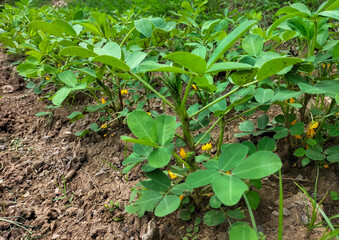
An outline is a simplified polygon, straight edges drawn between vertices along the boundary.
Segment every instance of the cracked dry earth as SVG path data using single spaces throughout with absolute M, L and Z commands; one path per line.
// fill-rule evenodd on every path
M 89 123 L 97 121 L 98 116 L 88 116 L 74 123 L 69 123 L 67 116 L 73 111 L 81 109 L 83 105 L 79 102 L 71 107 L 56 109 L 51 117 L 35 117 L 36 113 L 44 111 L 49 102 L 37 101 L 40 97 L 26 89 L 24 79 L 17 75 L 11 63 L 16 60 L 0 52 L 0 117 L 0 240 L 36 239 L 180 239 L 185 236 L 187 228 L 193 226 L 193 221 L 181 221 L 177 212 L 163 218 L 155 218 L 152 213 L 148 213 L 142 218 L 126 213 L 123 206 L 128 203 L 132 187 L 143 177 L 140 167 L 135 168 L 128 176 L 123 176 L 102 161 L 107 161 L 119 170 L 123 169 L 121 163 L 124 158 L 125 145 L 120 139 L 120 135 L 132 135 L 125 125 L 105 129 L 104 133 L 91 134 L 83 138 L 74 137 L 74 133 L 87 127 Z M 296 180 L 312 192 L 315 176 L 314 167 L 296 169 L 289 166 L 289 159 L 283 159 L 284 163 L 284 195 L 285 199 L 284 239 L 319 239 L 323 232 L 323 227 L 308 234 L 302 221 L 305 217 L 307 202 L 292 181 Z M 259 190 L 262 200 L 255 214 L 259 230 L 264 232 L 266 239 L 276 239 L 278 222 L 278 179 L 273 177 L 263 179 L 263 189 Z M 320 195 L 332 190 L 338 191 L 338 168 L 332 167 L 321 171 L 318 190 Z M 228 239 L 227 231 L 229 226 L 225 223 L 217 227 L 210 227 L 201 223 L 199 226 L 198 239 Z M 327 196 L 323 205 L 325 212 L 330 216 L 339 213 L 339 205 Z M 104 206 L 111 201 L 119 203 L 119 207 L 109 210 Z M 203 218 L 204 210 L 195 212 L 194 216 Z M 236 206 L 245 209 L 245 204 L 241 202 Z M 3 220 L 13 221 L 21 227 Z M 131 147 L 129 145 L 126 152 L 130 153 Z M 246 220 L 250 221 L 245 210 Z M 62 191 L 65 184 L 65 192 Z

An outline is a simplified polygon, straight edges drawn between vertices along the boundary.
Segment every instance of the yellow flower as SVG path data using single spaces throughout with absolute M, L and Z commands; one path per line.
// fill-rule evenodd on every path
M 182 158 L 185 159 L 187 156 L 187 154 L 183 148 L 181 148 L 180 153 L 179 153 Z
M 212 144 L 210 143 L 206 143 L 208 144 L 203 145 L 201 149 L 204 151 L 210 151 L 212 148 Z
M 192 88 L 197 91 L 198 90 L 196 86 L 197 85 L 192 85 Z
M 307 134 L 306 132 L 308 138 L 312 138 L 316 133 L 314 129 L 318 127 L 319 125 L 319 123 L 317 122 L 313 122 L 313 120 L 310 124 L 309 122 L 309 126 L 307 132 Z
M 295 125 L 297 121 L 298 120 L 293 120 L 295 121 L 291 122 L 291 125 Z
M 230 175 L 230 171 L 227 171 L 226 174 Z
M 127 89 L 123 89 L 120 91 L 121 95 L 124 95 L 128 93 L 128 90 Z
M 301 136 L 299 135 L 294 135 L 295 138 L 300 140 L 301 138 Z
M 326 164 L 322 167 L 326 168 L 330 167 Z
M 102 104 L 105 104 L 106 102 L 106 101 L 103 97 L 101 100 Z
M 213 195 L 209 194 L 206 194 L 207 197 L 211 197 Z
M 293 98 L 288 99 L 290 100 L 285 100 L 285 103 L 294 103 L 295 101 L 295 99 Z
M 107 134 L 102 135 L 105 137 L 107 137 Z
M 179 197 L 181 202 L 183 200 L 185 196 L 183 195 L 180 195 Z
M 60 64 L 56 65 L 60 68 Z
M 47 81 L 51 79 L 48 77 L 45 78 Z
M 101 125 L 101 128 L 105 129 L 105 128 L 109 127 L 108 126 L 106 122 L 105 124 Z
M 168 173 L 171 179 L 175 179 L 178 178 L 178 175 L 174 173 L 172 173 L 169 169 Z
M 292 167 L 296 167 L 296 163 L 295 162 L 292 166 Z
M 151 116 L 151 113 L 149 112 L 146 113 Z

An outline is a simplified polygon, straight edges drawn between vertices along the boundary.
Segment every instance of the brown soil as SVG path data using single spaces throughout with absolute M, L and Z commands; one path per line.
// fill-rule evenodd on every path
M 48 102 L 39 101 L 36 95 L 24 88 L 25 83 L 21 77 L 17 76 L 11 64 L 14 60 L 0 52 L 0 134 L 0 240 L 7 239 L 15 240 L 20 239 L 180 239 L 185 236 L 187 227 L 192 226 L 193 222 L 179 220 L 176 212 L 164 218 L 155 218 L 151 212 L 141 218 L 124 212 L 124 205 L 129 203 L 130 190 L 143 176 L 139 168 L 133 169 L 127 177 L 105 164 L 102 160 L 109 162 L 119 170 L 123 170 L 124 145 L 119 136 L 131 134 L 126 126 L 108 128 L 105 133 L 94 133 L 82 138 L 75 137 L 74 133 L 97 119 L 89 116 L 75 123 L 69 123 L 67 117 L 75 108 L 81 108 L 81 105 L 70 108 L 56 109 L 51 117 L 35 117 L 36 113 L 44 111 Z M 315 167 L 293 168 L 283 149 L 279 147 L 278 152 L 285 164 L 283 169 L 285 206 L 284 229 L 284 239 L 319 239 L 324 231 L 324 227 L 308 233 L 307 228 L 302 222 L 306 216 L 306 204 L 304 196 L 293 182 L 304 185 L 311 194 L 314 188 Z M 260 205 L 254 213 L 259 229 L 266 235 L 266 239 L 277 239 L 278 217 L 274 211 L 278 211 L 278 178 L 272 176 L 263 180 L 263 189 L 259 190 L 261 197 Z M 333 190 L 339 192 L 337 167 L 330 166 L 330 168 L 321 170 L 318 189 L 319 199 L 327 192 Z M 228 239 L 228 230 L 229 226 L 225 223 L 217 227 L 210 227 L 201 223 L 197 239 Z M 324 212 L 329 216 L 339 213 L 338 201 L 332 201 L 328 195 L 323 204 Z M 120 207 L 110 211 L 104 206 L 111 201 L 120 203 Z M 228 129 L 227 142 L 234 141 L 233 135 L 238 129 Z M 31 233 L 13 224 L 3 221 L 3 218 L 18 223 L 27 228 Z M 62 193 L 58 186 L 62 187 L 65 182 L 66 194 Z M 203 213 L 197 212 L 194 217 L 203 217 Z M 245 204 L 240 201 L 239 206 L 244 210 Z M 246 220 L 249 221 L 248 212 L 244 211 L 247 216 Z M 153 229 L 155 234 L 151 237 Z

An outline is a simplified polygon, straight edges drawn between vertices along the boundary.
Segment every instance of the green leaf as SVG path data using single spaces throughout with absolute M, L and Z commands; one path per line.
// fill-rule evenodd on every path
M 237 225 L 231 228 L 231 229 L 229 232 L 229 234 L 230 240 L 258 240 L 258 238 L 255 232 L 251 227 L 247 225 L 241 224 L 242 225 Z
M 148 161 L 151 167 L 160 168 L 165 166 L 170 162 L 171 158 L 171 153 L 167 147 L 161 147 L 157 148 L 151 152 L 148 158 Z
M 133 69 L 135 68 L 144 60 L 147 55 L 148 54 L 140 51 L 134 51 L 129 54 L 126 60 L 126 64 L 131 68 L 129 69 Z
M 168 72 L 179 73 L 188 74 L 190 75 L 191 73 L 176 67 L 168 66 L 170 65 L 160 64 L 153 61 L 145 61 L 138 66 L 136 70 L 137 73 L 154 72 Z
M 127 122 L 128 126 L 132 132 L 135 136 L 141 139 L 149 140 L 153 142 L 157 142 L 157 131 L 156 127 L 155 120 L 145 112 L 141 111 L 133 111 L 127 115 Z
M 282 164 L 280 158 L 275 154 L 270 151 L 258 151 L 247 158 L 237 165 L 232 172 L 233 175 L 244 179 L 257 179 L 265 177 L 270 175 L 277 171 L 281 168 Z
M 276 144 L 275 140 L 269 137 L 265 136 L 266 137 L 261 138 L 259 142 L 258 143 L 258 151 L 263 150 L 271 151 L 273 152 L 276 146 Z
M 257 80 L 262 80 L 271 76 L 278 73 L 287 67 L 303 61 L 302 59 L 289 57 L 282 57 L 278 58 L 275 58 L 268 61 L 263 64 L 259 70 L 257 74 Z
M 303 161 L 301 162 L 303 167 L 304 166 L 305 166 L 309 164 L 310 163 L 310 159 L 309 158 L 305 158 L 301 160 Z
M 290 130 L 290 134 L 293 136 L 295 135 L 299 135 L 303 134 L 305 125 L 303 122 L 297 122 L 295 125 L 291 126 Z
M 332 58 L 334 59 L 338 59 L 339 57 L 339 43 L 337 43 L 333 48 L 332 54 Z
M 256 91 L 256 92 L 255 96 L 254 96 L 257 102 L 262 104 L 267 102 L 271 100 L 274 95 L 274 91 L 270 89 L 257 88 Z
M 278 19 L 267 29 L 266 34 L 269 37 L 274 30 L 282 23 L 289 19 L 293 18 L 295 16 L 300 16 L 300 17 L 304 16 L 308 16 L 308 14 L 307 13 L 299 12 L 294 12 L 296 13 L 292 13 L 285 16 L 281 17 Z
M 53 113 L 51 112 L 40 112 L 38 113 L 37 113 L 34 115 L 38 117 L 43 116 L 50 115 Z
M 69 70 L 62 72 L 58 74 L 58 76 L 62 82 L 64 82 L 67 86 L 71 87 L 75 87 L 77 84 L 77 79 L 73 72 Z
M 29 23 L 28 27 L 31 28 L 39 30 L 41 30 L 46 33 L 57 36 L 63 36 L 64 33 L 67 36 L 71 36 L 76 37 L 77 34 L 76 33 L 72 27 L 66 22 L 62 20 L 56 20 L 52 23 L 50 23 L 40 20 L 34 20 Z
M 26 77 L 30 77 L 31 76 L 36 77 L 36 74 L 38 70 L 37 66 L 33 64 L 27 63 L 24 63 L 20 64 L 17 68 L 18 73 L 22 76 Z
M 209 203 L 209 204 L 212 208 L 216 208 L 216 209 L 220 207 L 222 203 L 220 201 L 217 197 L 218 196 L 214 195 L 210 198 Z
M 296 150 L 295 151 L 293 155 L 297 157 L 303 157 L 304 156 L 306 152 L 304 148 L 299 148 Z
M 205 60 L 201 57 L 191 53 L 185 52 L 175 52 L 163 57 L 165 58 L 175 62 L 176 63 L 183 66 L 188 69 L 200 75 L 205 73 L 206 68 L 206 64 Z
M 269 119 L 267 115 L 268 114 L 264 114 L 258 118 L 258 123 L 257 121 L 258 127 L 258 128 L 262 130 L 266 128 L 269 121 Z
M 146 173 L 146 176 L 151 179 L 148 179 L 141 181 L 141 184 L 148 189 L 160 192 L 166 192 L 169 188 L 171 186 L 171 182 L 167 175 L 162 172 L 162 171 L 158 169 L 151 172 Z
M 224 53 L 230 48 L 231 48 L 234 43 L 252 26 L 257 22 L 255 20 L 251 20 L 249 21 L 245 21 L 242 23 L 230 33 L 219 43 L 217 47 L 213 52 L 207 64 L 207 69 L 209 69 L 217 60 L 221 58 Z
M 272 97 L 271 102 L 279 101 L 283 101 L 291 98 L 296 98 L 301 94 L 300 92 L 296 92 L 287 90 L 283 89 L 285 90 L 280 90 L 276 95 Z
M 188 192 L 192 192 L 193 190 L 193 188 L 188 187 L 186 183 L 181 183 L 176 185 L 171 189 L 171 193 L 175 194 L 176 195 L 182 195 Z
M 219 169 L 226 172 L 227 171 L 232 169 L 233 168 L 243 160 L 244 160 L 247 155 L 248 151 L 248 147 L 240 143 L 234 143 L 226 146 L 223 150 L 220 156 L 218 161 L 218 165 Z
M 121 60 L 112 56 L 104 55 L 101 56 L 93 57 L 92 62 L 98 62 L 111 66 L 111 67 L 119 69 L 125 71 L 129 71 L 129 66 L 127 65 Z
M 138 213 L 138 217 L 142 217 L 146 211 L 153 211 L 154 208 L 158 203 L 161 199 L 163 195 L 161 193 L 151 190 L 146 190 L 141 192 L 142 193 L 140 198 L 134 203 L 125 207 L 125 208 L 127 212 L 132 214 L 134 213 Z
M 61 32 L 65 34 L 66 36 L 70 36 L 75 37 L 77 36 L 77 34 L 71 25 L 66 22 L 66 21 L 60 19 L 56 19 L 58 20 L 53 21 L 52 26 L 54 31 L 56 30 Z
M 315 83 L 315 87 L 326 91 L 325 95 L 329 96 L 333 98 L 335 98 L 339 91 L 339 80 L 334 80 L 335 79 L 331 80 L 325 80 L 320 82 L 316 84 Z
M 104 47 L 100 48 L 94 48 L 94 52 L 98 55 L 104 55 L 111 56 L 118 59 L 121 59 L 121 49 L 119 45 L 117 43 L 113 42 L 109 42 L 105 44 Z
M 256 75 L 258 71 L 258 69 L 256 68 L 254 68 L 250 70 L 240 70 L 233 73 L 229 76 L 231 80 L 231 82 L 235 84 L 236 85 L 243 86 L 243 85 L 251 82 L 254 81 Z
M 252 191 L 250 191 L 246 193 L 246 195 L 248 199 L 250 205 L 253 210 L 256 210 L 260 202 L 260 196 L 258 192 Z
M 319 15 L 327 17 L 334 18 L 334 19 L 339 20 L 339 10 L 332 10 L 330 11 L 326 11 L 319 13 Z
M 235 62 L 218 62 L 220 63 L 215 63 L 208 69 L 207 73 L 216 73 L 222 71 L 240 70 L 245 70 L 254 68 L 253 67 L 253 66 L 248 64 Z
M 212 182 L 212 186 L 213 190 L 218 198 L 223 204 L 227 206 L 231 206 L 237 203 L 241 198 L 243 193 L 247 190 L 248 190 L 248 186 L 240 179 L 237 177 L 230 175 L 219 175 L 214 178 Z
M 325 154 L 330 155 L 339 154 L 339 145 L 334 145 L 336 146 L 333 146 L 329 148 L 328 147 L 325 151 Z
M 144 19 L 135 20 L 134 23 L 136 30 L 141 33 L 147 38 L 151 36 L 152 32 L 152 26 L 151 22 L 147 19 L 143 18 Z
M 55 94 L 52 100 L 52 103 L 58 106 L 62 104 L 62 103 L 67 97 L 71 91 L 69 88 L 65 87 L 60 89 L 55 93 Z
M 226 220 L 226 216 L 225 215 L 222 211 L 218 210 L 209 210 L 204 216 L 204 223 L 209 226 L 216 226 L 222 223 Z
M 144 145 L 148 146 L 157 147 L 159 146 L 154 142 L 150 140 L 140 139 L 136 139 L 126 136 L 121 136 L 121 138 L 123 141 L 135 143 Z
M 261 36 L 257 34 L 252 34 L 254 35 L 249 35 L 245 37 L 242 43 L 242 46 L 245 51 L 251 56 L 258 56 L 261 52 L 262 51 L 264 42 Z
M 197 170 L 197 171 L 192 173 L 186 178 L 186 182 L 188 186 L 192 188 L 196 188 L 210 184 L 215 176 L 220 175 L 220 173 L 215 169 L 209 169 L 205 170 Z
M 162 217 L 167 215 L 175 211 L 180 205 L 180 199 L 178 196 L 172 195 L 165 195 L 165 196 L 159 203 L 156 207 L 155 210 L 154 214 L 158 217 Z
M 231 218 L 235 219 L 240 220 L 245 218 L 245 216 L 243 212 L 243 211 L 238 208 L 234 210 L 227 210 L 227 215 Z
M 239 124 L 239 130 L 245 132 L 250 132 L 254 131 L 254 123 L 251 121 L 246 121 Z
M 308 149 L 307 151 L 306 149 L 305 155 L 309 158 L 313 160 L 324 160 L 325 158 L 324 154 L 321 153 L 321 152 L 314 150 Z
M 332 154 L 334 155 L 327 156 L 327 160 L 332 163 L 339 162 L 339 154 Z
M 72 112 L 69 116 L 66 117 L 70 119 L 70 122 L 73 122 L 78 120 L 84 118 L 83 114 L 81 113 L 83 112 L 76 111 Z
M 165 115 L 160 115 L 155 119 L 156 129 L 157 127 L 158 140 L 159 144 L 163 146 L 172 140 L 174 136 L 176 127 L 176 118 L 171 116 Z

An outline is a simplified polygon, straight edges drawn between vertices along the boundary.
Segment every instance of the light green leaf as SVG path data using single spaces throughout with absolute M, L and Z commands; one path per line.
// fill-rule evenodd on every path
M 282 164 L 280 158 L 275 154 L 270 151 L 258 151 L 247 158 L 237 165 L 232 172 L 233 175 L 244 179 L 257 179 L 265 177 L 270 175 L 277 171 L 281 168 Z
M 180 199 L 178 196 L 172 195 L 165 195 L 165 196 L 159 203 L 156 207 L 154 213 L 157 217 L 162 217 L 167 215 L 175 211 L 180 205 Z
M 279 101 L 283 101 L 291 98 L 295 98 L 299 96 L 302 93 L 298 92 L 291 91 L 284 89 L 282 90 L 281 90 L 277 93 L 276 94 L 276 95 L 272 97 L 271 102 Z
M 58 106 L 62 104 L 62 103 L 67 97 L 71 91 L 69 88 L 65 87 L 60 89 L 59 89 L 54 96 L 52 100 L 52 103 Z
M 224 53 L 230 48 L 231 48 L 234 43 L 252 26 L 257 22 L 255 20 L 251 20 L 249 21 L 245 21 L 242 23 L 230 33 L 219 43 L 217 47 L 213 52 L 207 64 L 207 69 L 209 69 L 217 60 L 221 58 Z
M 251 121 L 246 121 L 239 124 L 239 130 L 245 132 L 250 132 L 254 131 L 254 123 Z
M 208 169 L 206 170 L 199 170 L 190 174 L 186 179 L 186 182 L 188 186 L 192 188 L 196 188 L 210 184 L 215 176 L 220 175 L 220 173 L 215 169 Z
M 144 60 L 147 55 L 148 54 L 140 51 L 134 51 L 129 54 L 126 60 L 126 64 L 131 68 L 129 69 L 133 69 L 135 68 Z
M 201 74 L 205 73 L 206 68 L 206 64 L 205 60 L 201 57 L 191 53 L 185 52 L 175 52 L 163 57 L 165 58 L 175 62 L 176 63 L 183 66 L 188 69 L 196 73 L 201 75 Z
M 136 139 L 126 136 L 121 136 L 121 138 L 123 141 L 135 143 L 144 145 L 148 146 L 157 147 L 159 146 L 154 142 L 150 140 L 140 139 Z
M 62 82 L 64 82 L 67 86 L 71 87 L 75 87 L 77 84 L 77 79 L 73 72 L 69 70 L 66 70 L 66 71 L 59 73 L 58 76 Z
M 157 148 L 151 152 L 148 158 L 148 161 L 151 167 L 160 168 L 165 166 L 170 162 L 171 158 L 171 153 L 167 147 L 161 147 Z
M 303 61 L 302 59 L 289 57 L 282 57 L 278 58 L 272 59 L 264 63 L 259 70 L 257 74 L 257 80 L 259 80 L 259 81 L 278 73 L 287 67 Z
M 251 56 L 258 56 L 261 52 L 262 51 L 264 42 L 261 36 L 257 34 L 252 34 L 254 35 L 249 35 L 245 37 L 242 43 L 242 46 L 245 51 Z
M 92 61 L 95 62 L 100 62 L 104 64 L 108 65 L 114 68 L 117 68 L 124 71 L 129 71 L 129 66 L 127 65 L 121 60 L 112 56 L 104 55 L 100 56 L 98 56 L 93 58 Z
M 153 61 L 146 61 L 142 63 L 136 68 L 136 72 L 138 73 L 153 72 L 167 72 L 180 73 L 187 74 L 191 75 L 192 73 L 189 72 L 176 67 L 168 66 L 170 65 L 160 64 Z
M 271 151 L 273 152 L 276 146 L 276 144 L 275 140 L 269 137 L 265 136 L 266 137 L 261 138 L 257 145 L 258 151 L 263 150 Z
M 255 96 L 254 96 L 257 102 L 262 104 L 267 102 L 271 100 L 274 95 L 274 91 L 272 89 L 268 89 L 258 88 L 257 87 L 256 92 Z
M 160 192 L 166 192 L 169 188 L 171 186 L 171 182 L 167 175 L 162 172 L 162 171 L 158 169 L 154 170 L 154 171 L 146 173 L 146 176 L 151 179 L 148 179 L 141 181 L 141 184 L 148 189 Z
M 164 145 L 166 144 L 173 139 L 176 127 L 176 118 L 171 116 L 165 115 L 160 115 L 155 119 L 156 127 L 157 127 L 158 141 L 160 145 Z
M 239 225 L 237 225 L 231 228 L 230 233 L 229 231 L 230 240 L 258 240 L 258 238 L 255 232 L 250 226 L 243 224 Z
M 319 13 L 319 15 L 327 17 L 334 18 L 334 19 L 339 20 L 339 10 L 332 10 L 330 11 L 326 11 Z
M 147 19 L 143 18 L 144 19 L 141 19 L 134 21 L 134 23 L 136 30 L 143 34 L 146 38 L 150 37 L 152 33 L 152 26 L 151 22 Z
M 316 161 L 323 160 L 325 159 L 325 155 L 318 151 L 309 149 L 307 151 L 306 149 L 305 155 L 309 158 L 313 160 L 318 160 Z
M 238 203 L 241 198 L 243 193 L 247 190 L 248 190 L 248 186 L 240 179 L 234 176 L 230 175 L 218 175 L 213 179 L 212 186 L 214 192 L 218 198 L 224 205 L 229 206 L 236 205 L 234 204 Z
M 138 217 L 142 217 L 146 211 L 153 211 L 154 208 L 158 203 L 161 199 L 163 195 L 161 193 L 151 190 L 144 190 L 146 191 L 142 191 L 142 194 L 140 198 L 134 203 L 125 207 L 125 208 L 127 212 L 132 214 L 134 213 L 138 213 Z
M 240 70 L 252 69 L 253 67 L 253 66 L 248 64 L 235 62 L 218 62 L 220 63 L 215 63 L 208 69 L 207 73 L 216 73 L 222 71 Z
M 226 146 L 223 150 L 219 158 L 218 165 L 219 169 L 226 172 L 227 171 L 232 169 L 233 168 L 243 160 L 244 160 L 247 155 L 248 151 L 248 147 L 240 143 L 234 143 Z
M 127 123 L 129 128 L 135 136 L 141 139 L 149 140 L 153 142 L 157 142 L 157 131 L 155 123 L 155 120 L 145 112 L 141 111 L 133 111 L 127 115 Z
M 66 21 L 60 19 L 56 19 L 58 20 L 53 21 L 52 25 L 53 29 L 59 31 L 63 33 L 67 36 L 77 37 L 77 34 L 71 25 L 66 22 Z
M 256 74 L 257 76 L 258 69 L 256 68 L 254 68 L 250 70 L 240 70 L 235 72 L 230 75 L 231 82 L 235 84 L 236 85 L 243 86 L 243 85 L 251 82 L 254 81 Z
M 121 49 L 119 45 L 117 43 L 113 42 L 107 42 L 103 48 L 94 48 L 94 52 L 98 55 L 106 55 L 111 56 L 118 59 L 121 59 Z
M 98 55 L 92 51 L 88 49 L 83 48 L 78 46 L 71 46 L 69 47 L 63 48 L 59 53 L 60 55 L 65 56 L 77 56 L 83 58 L 85 58 L 94 57 Z

